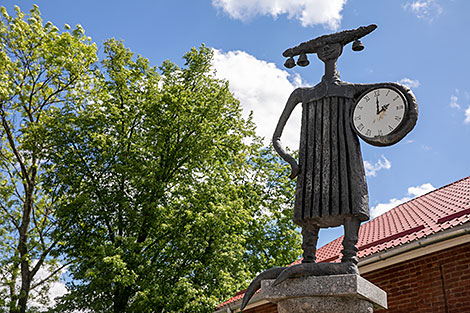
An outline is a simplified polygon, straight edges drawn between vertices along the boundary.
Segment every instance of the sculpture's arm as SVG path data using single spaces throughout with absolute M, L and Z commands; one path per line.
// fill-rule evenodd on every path
M 412 126 L 414 126 L 417 120 L 418 112 L 418 107 L 417 100 L 411 89 L 406 86 L 403 85 L 398 83 L 388 83 L 392 86 L 393 86 L 402 92 L 406 99 L 408 103 L 409 113 L 408 112 L 409 118 L 410 118 L 414 121 Z
M 281 115 L 278 122 L 272 139 L 273 145 L 275 149 L 283 159 L 291 165 L 291 174 L 289 177 L 292 179 L 298 175 L 299 171 L 299 167 L 295 159 L 285 151 L 281 145 L 281 141 L 280 138 L 286 123 L 296 105 L 302 101 L 302 89 L 297 87 L 291 94 Z

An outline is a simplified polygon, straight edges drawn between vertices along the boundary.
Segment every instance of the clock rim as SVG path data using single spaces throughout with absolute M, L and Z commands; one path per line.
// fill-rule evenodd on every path
M 409 102 L 405 96 L 403 92 L 396 87 L 392 85 L 386 84 L 382 84 L 384 85 L 375 86 L 368 89 L 359 95 L 352 108 L 350 115 L 350 122 L 353 129 L 356 134 L 362 139 L 366 142 L 372 145 L 377 146 L 389 146 L 394 144 L 401 140 L 406 134 L 406 133 L 401 136 L 400 132 L 407 127 L 405 127 L 408 121 L 409 107 Z M 353 118 L 355 109 L 363 97 L 376 89 L 390 89 L 394 91 L 402 98 L 404 105 L 404 113 L 401 122 L 397 125 L 393 131 L 385 135 L 380 136 L 368 137 L 360 133 L 356 128 L 354 124 Z

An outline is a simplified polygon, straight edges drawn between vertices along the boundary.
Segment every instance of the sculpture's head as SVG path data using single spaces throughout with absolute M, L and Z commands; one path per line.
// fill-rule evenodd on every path
M 338 43 L 335 43 L 331 44 L 326 44 L 321 47 L 317 50 L 317 55 L 320 60 L 324 62 L 328 61 L 329 60 L 337 59 L 341 55 L 343 48 L 342 44 Z
M 285 63 L 286 68 L 293 68 L 296 64 L 293 57 L 299 55 L 297 63 L 300 66 L 306 66 L 310 63 L 307 58 L 307 54 L 312 53 L 318 54 L 319 59 L 324 62 L 336 59 L 341 55 L 343 46 L 351 42 L 354 42 L 352 48 L 355 51 L 360 51 L 364 49 L 364 47 L 359 39 L 373 31 L 377 28 L 377 25 L 373 24 L 366 26 L 362 26 L 356 29 L 343 31 L 327 35 L 324 35 L 303 43 L 295 47 L 290 48 L 283 52 L 283 56 L 288 57 Z

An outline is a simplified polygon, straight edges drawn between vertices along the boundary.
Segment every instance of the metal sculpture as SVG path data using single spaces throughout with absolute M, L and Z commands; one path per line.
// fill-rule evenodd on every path
M 299 88 L 292 92 L 281 115 L 273 136 L 273 145 L 282 158 L 292 166 L 291 179 L 297 177 L 293 221 L 302 228 L 302 242 L 303 256 L 302 263 L 288 267 L 272 268 L 258 275 L 246 290 L 241 309 L 245 308 L 249 300 L 260 286 L 263 279 L 276 279 L 275 286 L 288 278 L 315 275 L 358 274 L 357 243 L 360 223 L 369 219 L 368 194 L 364 168 L 358 136 L 371 144 L 378 146 L 392 145 L 402 139 L 416 124 L 418 112 L 416 99 L 410 89 L 398 83 L 356 84 L 341 81 L 337 66 L 337 62 L 346 44 L 353 42 L 352 50 L 362 51 L 365 47 L 359 39 L 375 30 L 377 25 L 369 25 L 316 38 L 284 51 L 283 56 L 287 57 L 285 67 L 292 68 L 296 63 L 293 57 L 298 56 L 297 66 L 305 66 L 309 64 L 307 54 L 316 53 L 318 57 L 325 65 L 325 73 L 320 83 L 313 87 Z M 319 229 L 344 225 L 344 236 L 341 263 L 315 263 L 315 255 Z M 280 139 L 285 125 L 295 107 L 302 102 L 302 119 L 298 162 L 282 148 Z M 396 115 L 396 111 L 402 112 Z

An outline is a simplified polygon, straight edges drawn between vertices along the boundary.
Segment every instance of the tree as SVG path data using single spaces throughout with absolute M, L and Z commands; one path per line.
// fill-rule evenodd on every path
M 53 216 L 54 208 L 62 199 L 57 195 L 55 188 L 45 189 L 43 183 L 45 155 L 48 148 L 41 133 L 38 131 L 53 107 L 58 106 L 65 102 L 74 101 L 87 91 L 90 83 L 90 70 L 96 58 L 95 47 L 85 35 L 79 24 L 73 31 L 60 33 L 58 29 L 49 22 L 43 25 L 38 7 L 34 6 L 27 15 L 15 6 L 16 17 L 9 16 L 5 8 L 1 7 L 0 34 L 0 139 L 1 144 L 0 157 L 0 297 L 0 310 L 12 312 L 26 312 L 28 302 L 33 295 L 36 301 L 43 300 L 49 283 L 56 278 L 57 274 L 64 265 L 60 263 L 54 252 L 59 239 L 51 239 L 50 234 L 55 228 Z M 47 269 L 51 275 L 40 281 L 35 279 L 41 269 Z
M 298 236 L 293 233 L 290 218 L 286 218 L 287 205 L 292 201 L 292 183 L 278 177 L 289 170 L 273 161 L 272 150 L 261 149 L 251 119 L 243 119 L 238 101 L 230 93 L 227 82 L 216 79 L 211 65 L 212 51 L 204 46 L 190 51 L 184 56 L 185 64 L 182 69 L 167 60 L 160 68 L 151 67 L 147 59 L 135 55 L 118 41 L 109 39 L 104 45 L 105 58 L 102 62 L 102 73 L 96 86 L 97 96 L 80 104 L 69 103 L 56 110 L 43 129 L 54 151 L 49 157 L 48 186 L 58 186 L 61 197 L 66 200 L 57 207 L 57 229 L 65 243 L 62 250 L 72 262 L 69 270 L 73 279 L 69 284 L 70 293 L 62 297 L 58 311 L 88 310 L 98 312 L 211 312 L 216 304 L 246 285 L 261 268 L 292 262 L 300 253 Z

